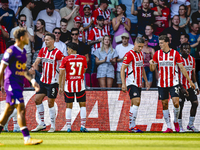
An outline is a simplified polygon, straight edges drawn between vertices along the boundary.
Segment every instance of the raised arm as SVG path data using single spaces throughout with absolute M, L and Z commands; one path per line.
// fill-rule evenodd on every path
M 134 5 L 135 0 L 132 0 L 132 1 L 131 14 L 136 16 L 138 13 L 139 12 L 135 10 Z

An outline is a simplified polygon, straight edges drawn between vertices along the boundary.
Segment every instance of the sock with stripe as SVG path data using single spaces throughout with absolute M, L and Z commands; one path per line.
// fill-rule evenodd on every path
M 177 108 L 174 107 L 173 112 L 174 110 L 174 121 L 175 123 L 178 122 L 178 119 L 180 111 L 180 106 Z
M 168 126 L 166 127 L 171 129 L 171 127 L 170 114 L 168 108 L 167 110 L 163 110 L 163 114 L 165 121 L 167 125 Z
M 72 109 L 70 108 L 66 108 L 66 123 L 67 129 L 71 129 L 71 113 Z
M 132 106 L 131 106 L 129 114 L 130 123 L 129 124 L 129 128 L 132 128 L 136 126 L 135 123 L 135 121 L 136 119 L 139 106 L 134 105 Z
M 80 113 L 81 119 L 81 127 L 85 128 L 86 120 L 86 107 L 81 107 Z
M 56 112 L 55 107 L 51 107 L 50 109 L 49 107 L 49 112 L 51 123 L 51 128 L 54 128 L 55 130 L 55 120 Z
M 36 105 L 38 118 L 39 118 L 39 125 L 44 125 L 44 108 L 43 104 L 39 104 L 41 105 Z

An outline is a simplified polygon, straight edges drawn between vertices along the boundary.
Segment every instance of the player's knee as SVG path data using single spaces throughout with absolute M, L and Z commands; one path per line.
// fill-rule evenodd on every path
M 174 107 L 177 108 L 179 107 L 179 102 L 174 102 Z
M 192 107 L 195 108 L 199 107 L 198 106 L 198 101 L 193 101 L 192 103 Z

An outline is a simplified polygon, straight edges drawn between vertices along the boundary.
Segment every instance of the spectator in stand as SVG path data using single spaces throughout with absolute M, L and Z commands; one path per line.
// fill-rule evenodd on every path
M 117 83 L 118 87 L 121 87 L 122 86 L 122 82 L 120 74 L 122 63 L 124 59 L 125 54 L 130 50 L 133 49 L 134 45 L 129 43 L 129 41 L 130 35 L 128 33 L 124 33 L 121 35 L 122 41 L 122 43 L 116 46 L 116 51 L 118 55 L 117 62 L 117 70 L 116 75 Z
M 33 55 L 33 59 L 32 62 L 36 62 L 35 61 L 38 55 L 39 51 L 42 47 L 43 41 L 44 43 L 44 38 L 45 34 L 49 33 L 45 30 L 45 21 L 41 19 L 38 19 L 36 25 L 36 30 L 34 34 L 34 47 L 32 51 Z M 38 65 L 40 66 L 37 66 L 36 70 L 39 70 L 39 67 L 41 67 L 41 64 Z
M 198 32 L 199 28 L 198 23 L 194 22 L 191 24 L 191 32 L 187 35 L 189 35 L 189 42 L 191 47 L 191 51 L 190 54 L 195 58 L 196 58 L 195 53 L 197 50 L 198 45 L 199 47 L 200 39 L 200 34 L 198 34 Z
M 0 21 L 1 25 L 5 26 L 9 34 L 13 27 L 14 28 L 16 26 L 17 26 L 15 15 L 14 11 L 8 8 L 9 7 L 8 2 L 8 0 L 1 0 L 2 7 L 0 9 Z
M 87 63 L 89 60 L 89 50 L 87 46 L 88 45 L 84 45 L 86 44 L 82 42 L 78 39 L 79 35 L 79 31 L 81 31 L 77 28 L 72 28 L 71 32 L 72 42 L 72 43 L 76 43 L 78 46 L 77 54 L 82 55 L 86 57 Z
M 132 15 L 131 13 L 132 1 L 130 0 L 119 0 L 119 4 L 124 4 L 126 7 L 126 11 L 127 19 L 128 17 L 131 21 L 131 28 L 130 32 L 131 36 L 137 36 L 138 23 L 138 19 L 137 16 Z M 141 9 L 141 0 L 135 0 L 134 5 L 135 9 L 134 7 L 134 10 L 138 10 Z
M 154 11 L 150 9 L 149 8 L 149 0 L 143 0 L 142 6 L 143 6 L 141 10 L 136 11 L 134 5 L 135 0 L 132 0 L 132 5 L 131 12 L 133 15 L 137 15 L 138 19 L 138 36 L 141 37 L 145 34 L 145 29 L 146 25 L 153 25 L 155 20 L 155 16 L 159 15 L 163 15 L 162 14 L 160 7 L 157 7 L 157 10 L 159 11 Z
M 187 16 L 190 16 L 191 10 L 190 0 L 169 0 L 171 4 L 171 8 L 170 6 L 171 10 L 171 17 L 172 19 L 175 15 L 179 15 L 179 6 L 183 4 L 186 6 L 187 6 Z
M 180 37 L 180 42 L 181 44 L 185 43 L 189 43 L 189 35 L 187 34 L 182 34 Z M 177 49 L 177 50 L 180 54 L 180 45 Z
M 97 17 L 99 16 L 103 16 L 104 18 L 104 23 L 106 31 L 109 31 L 110 33 L 110 27 L 111 23 L 110 16 L 111 13 L 109 9 L 106 8 L 108 8 L 108 4 L 110 4 L 110 0 L 100 0 L 100 7 L 94 10 L 96 11 L 93 12 L 93 16 L 95 19 L 94 24 L 97 25 Z
M 97 0 L 76 0 L 75 5 L 75 7 L 79 7 L 76 9 L 79 9 L 79 12 L 82 18 L 84 15 L 84 7 L 85 5 L 89 5 L 91 10 L 91 14 L 97 7 L 98 9 L 98 4 Z
M 162 15 L 156 16 L 155 17 L 155 23 L 153 24 L 157 25 L 155 27 L 155 33 L 153 34 L 158 35 L 163 31 L 163 30 L 169 27 L 170 13 L 170 9 L 166 6 L 167 0 L 158 0 L 158 4 L 160 8 L 162 13 Z M 157 7 L 159 7 L 157 6 L 153 8 L 151 8 L 153 9 L 151 10 L 158 11 Z
M 8 0 L 9 2 L 9 8 L 13 10 L 15 14 L 15 17 L 18 17 L 20 11 L 22 6 L 22 1 L 20 0 Z
M 96 18 L 92 17 L 91 8 L 90 10 L 90 5 L 86 5 L 88 4 L 84 5 L 83 9 L 84 11 L 84 17 L 82 17 L 83 22 L 83 26 L 85 33 L 85 37 L 86 43 L 88 40 L 89 33 L 94 26 L 94 19 Z
M 4 53 L 6 49 L 6 40 L 9 39 L 9 35 L 6 28 L 2 25 L 0 23 L 0 62 L 3 57 Z
M 112 45 L 114 49 L 115 49 L 115 48 L 118 44 L 122 42 L 122 38 L 121 37 L 122 33 L 128 33 L 129 35 L 129 43 L 132 44 L 133 44 L 133 42 L 131 38 L 131 36 L 129 32 L 131 28 L 131 22 L 129 18 L 126 18 L 126 6 L 124 4 L 120 4 L 119 6 L 118 4 L 117 11 L 117 17 L 113 18 L 112 22 L 113 30 L 115 31 Z
M 185 34 L 186 33 L 184 29 L 179 27 L 180 20 L 178 15 L 175 15 L 172 19 L 172 26 L 170 27 L 165 29 L 161 34 L 164 35 L 164 34 L 167 35 L 167 33 L 170 33 L 172 37 L 172 41 L 171 45 L 176 49 L 179 47 L 180 43 L 180 36 L 181 34 Z
M 153 72 L 151 72 L 149 68 L 150 64 L 149 61 L 152 59 L 155 52 L 156 51 L 152 48 L 148 46 L 149 40 L 147 35 L 143 35 L 143 38 L 145 42 L 144 43 L 143 49 L 142 49 L 144 60 L 144 69 L 146 73 L 146 78 L 147 76 L 148 83 L 150 87 L 152 86 L 153 78 Z M 142 86 L 143 88 L 146 87 L 145 84 L 145 82 L 143 78 L 142 79 Z M 155 70 L 156 74 L 157 76 L 157 70 Z
M 20 13 L 21 14 L 27 15 L 26 16 L 27 20 L 26 21 L 26 25 L 28 28 L 32 28 L 34 31 L 34 25 L 32 13 L 32 9 L 36 6 L 36 4 L 35 0 L 28 0 L 28 2 L 26 6 L 27 7 L 24 7 Z
M 180 21 L 179 26 L 180 28 L 184 28 L 187 34 L 189 33 L 189 29 L 190 17 L 187 16 L 187 9 L 186 11 L 187 7 L 183 4 L 181 6 L 180 4 L 179 11 L 179 15 Z
M 64 56 L 68 56 L 67 51 L 67 49 L 66 44 L 61 41 L 60 40 L 61 33 L 61 29 L 57 27 L 55 28 L 54 28 L 52 33 L 56 36 L 55 37 L 54 47 L 61 51 Z M 46 45 L 44 41 L 42 46 L 43 48 L 47 46 Z
M 74 18 L 79 15 L 78 7 L 74 7 L 74 0 L 65 0 L 66 4 L 66 7 L 64 7 L 60 10 L 60 14 L 61 18 L 65 18 L 68 22 L 67 30 L 68 30 L 70 31 L 73 27 L 74 23 L 73 22 Z
M 110 32 L 105 29 L 104 26 L 104 17 L 102 16 L 98 16 L 97 19 L 97 26 L 92 29 L 89 34 L 88 41 L 88 45 L 90 46 L 95 45 L 92 47 L 91 54 L 91 73 L 93 73 L 95 69 L 95 59 L 94 52 L 103 45 L 101 45 L 101 44 L 103 37 L 103 36 L 108 35 L 110 35 Z
M 44 10 L 40 11 L 36 19 L 36 20 L 41 19 L 43 19 L 45 21 L 46 25 L 46 30 L 51 33 L 52 33 L 52 30 L 56 27 L 60 27 L 60 22 L 61 18 L 59 13 L 53 9 L 55 9 L 55 8 L 53 4 L 48 4 L 46 10 Z
M 115 49 L 112 48 L 111 40 L 109 36 L 107 35 L 106 34 L 103 38 L 102 43 L 102 47 L 97 49 L 94 54 L 96 57 L 96 64 L 98 65 L 97 72 L 97 77 L 99 81 L 100 87 L 112 87 L 114 76 L 114 66 L 116 62 L 116 57 L 117 59 L 118 55 Z
M 59 12 L 61 8 L 65 7 L 65 3 L 64 0 L 53 0 L 53 3 L 55 7 L 55 11 Z
M 145 33 L 148 37 L 148 46 L 152 48 L 156 47 L 159 43 L 158 36 L 153 34 L 153 30 L 154 32 L 152 25 L 147 25 L 145 29 Z
M 194 12 L 191 17 L 193 23 L 194 22 L 198 22 L 200 27 L 200 0 L 198 3 L 198 11 Z
M 82 18 L 80 16 L 76 16 L 74 19 L 74 27 L 79 29 L 79 38 L 78 36 L 79 41 L 83 42 L 84 44 L 86 42 L 85 37 L 85 32 L 83 27 L 81 26 L 82 22 Z
M 68 22 L 66 19 L 62 18 L 60 22 L 61 30 L 61 32 L 60 41 L 64 42 L 66 45 L 70 40 L 71 42 L 71 32 L 67 30 Z
M 26 62 L 26 66 L 29 70 L 31 68 L 32 52 L 31 46 L 31 42 L 34 42 L 34 32 L 32 28 L 28 28 L 26 25 L 26 15 L 22 14 L 20 16 L 19 14 L 18 21 L 19 26 L 16 27 L 11 30 L 10 35 L 11 40 L 13 41 L 15 40 L 14 35 L 14 31 L 15 31 L 20 28 L 24 28 L 29 32 L 27 32 L 29 37 L 29 41 L 30 40 L 27 46 L 26 44 L 24 47 L 26 51 L 27 60 Z
M 178 48 L 174 46 L 172 44 L 172 37 L 171 33 L 167 33 L 166 35 L 169 39 L 169 47 L 175 50 Z

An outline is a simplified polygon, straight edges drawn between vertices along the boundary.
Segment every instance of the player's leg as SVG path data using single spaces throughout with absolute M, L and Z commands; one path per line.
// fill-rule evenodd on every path
M 113 83 L 113 78 L 111 78 L 107 77 L 107 87 L 112 87 Z
M 162 102 L 163 110 L 163 114 L 165 121 L 167 125 L 167 130 L 162 133 L 172 133 L 173 131 L 171 126 L 170 115 L 168 108 L 168 104 L 169 94 L 168 88 L 162 88 L 160 87 L 158 88 L 159 98 Z
M 179 126 L 180 128 L 180 132 L 185 132 L 184 128 L 183 130 L 182 121 L 182 111 L 184 106 L 185 98 L 183 97 L 180 97 L 179 100 L 180 111 L 178 119 Z M 181 96 L 181 92 L 180 95 Z
M 128 132 L 143 132 L 137 128 L 135 122 L 137 115 L 138 109 L 140 104 L 141 88 L 139 88 L 133 85 L 131 85 L 127 87 L 128 91 L 129 91 L 129 95 L 131 100 L 131 105 L 129 115 L 129 128 Z
M 74 93 L 71 93 L 65 92 L 64 97 L 65 97 L 66 107 L 66 120 L 67 132 L 72 132 L 71 127 L 71 115 L 74 99 Z
M 58 85 L 56 82 L 55 84 L 47 85 L 47 93 L 48 99 L 49 113 L 51 121 L 51 127 L 49 131 L 47 132 L 54 132 L 56 129 L 55 125 L 56 115 L 56 111 L 54 105 L 54 103 L 58 93 Z
M 106 87 L 106 77 L 101 77 L 103 78 L 98 78 L 99 83 L 100 87 Z
M 21 103 L 16 105 L 17 111 L 17 117 L 18 123 L 20 127 L 20 129 L 24 137 L 24 144 L 27 145 L 35 145 L 39 144 L 43 142 L 43 140 L 33 139 L 30 137 L 29 131 L 26 125 L 25 112 L 25 107 L 24 103 Z
M 77 93 L 76 94 L 77 102 L 79 102 L 80 110 L 81 122 L 81 126 L 80 131 L 83 132 L 87 132 L 89 131 L 85 128 L 86 120 L 86 94 L 85 90 Z
M 199 132 L 199 130 L 194 127 L 194 122 L 197 110 L 198 104 L 198 100 L 196 95 L 193 89 L 188 89 L 189 94 L 189 98 L 188 98 L 191 102 L 191 107 L 190 111 L 189 124 L 187 125 L 187 129 L 190 130 L 192 130 L 194 132 Z
M 179 100 L 179 87 L 177 86 L 173 86 L 175 87 L 170 87 L 170 93 L 173 103 L 174 107 L 173 111 L 174 113 L 174 124 L 176 132 L 179 132 L 180 130 L 179 124 L 178 123 L 178 119 L 180 111 Z
M 13 119 L 13 125 L 14 127 L 13 132 L 20 132 L 20 130 L 17 120 L 17 109 L 14 109 L 13 113 L 11 115 Z

